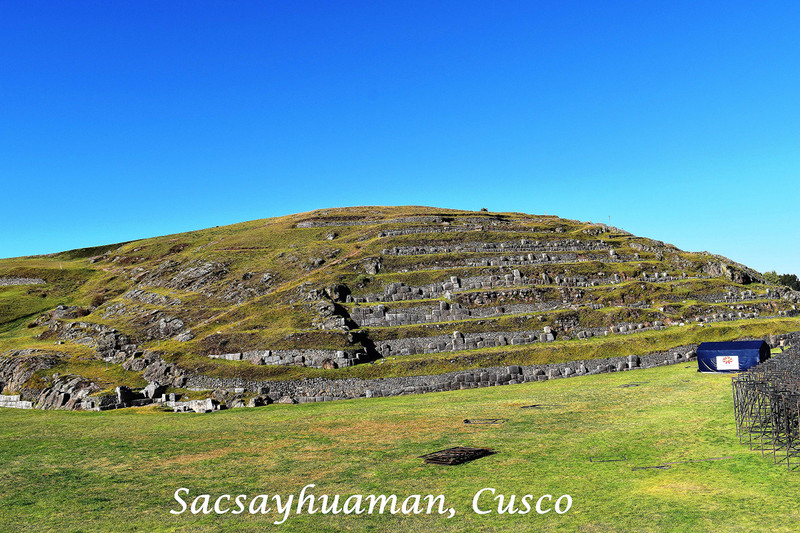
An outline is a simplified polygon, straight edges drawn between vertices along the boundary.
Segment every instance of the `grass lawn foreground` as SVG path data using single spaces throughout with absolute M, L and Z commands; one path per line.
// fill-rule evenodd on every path
M 205 415 L 164 413 L 147 407 L 99 413 L 0 409 L 0 531 L 283 531 L 298 532 L 345 531 L 660 531 L 795 531 L 799 517 L 800 476 L 738 443 L 733 420 L 730 376 L 698 374 L 694 363 L 493 388 L 397 397 L 231 410 Z M 197 495 L 245 495 L 296 495 L 308 483 L 317 485 L 312 494 L 347 497 L 355 494 L 444 495 L 457 514 L 452 520 L 438 515 L 350 515 L 292 514 L 280 526 L 278 513 L 252 516 L 247 514 L 170 515 L 170 509 L 181 509 L 172 496 L 179 487 L 189 488 L 188 502 Z M 491 494 L 484 492 L 479 505 L 494 512 L 480 516 L 472 511 L 473 494 L 486 487 L 496 488 L 496 495 L 533 495 L 572 496 L 572 507 L 564 514 L 499 515 Z M 454 446 L 486 446 L 499 453 L 459 466 L 425 465 L 419 455 Z M 495 425 L 463 424 L 468 419 L 504 418 L 508 422 Z M 727 459 L 672 464 L 669 468 L 633 468 L 720 457 Z

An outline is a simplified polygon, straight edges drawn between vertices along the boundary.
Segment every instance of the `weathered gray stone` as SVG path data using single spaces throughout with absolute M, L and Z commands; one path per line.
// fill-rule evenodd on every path
M 129 403 L 136 397 L 129 387 L 125 386 L 118 386 L 115 390 L 117 399 L 117 403 L 124 404 Z
M 142 390 L 142 394 L 146 397 L 144 398 L 153 399 L 162 395 L 163 395 L 167 388 L 159 383 L 159 382 L 155 381 L 150 383 Z
M 194 339 L 194 334 L 190 331 L 186 331 L 182 333 L 181 333 L 174 337 L 176 341 L 183 342 L 187 342 L 193 339 Z

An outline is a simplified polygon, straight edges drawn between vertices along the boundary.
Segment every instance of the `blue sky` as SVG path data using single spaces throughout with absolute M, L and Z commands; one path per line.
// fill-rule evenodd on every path
M 355 205 L 416 205 L 553 214 L 574 219 L 606 222 L 690 250 L 716 252 L 759 269 L 800 274 L 797 216 L 800 153 L 800 4 L 793 2 L 469 2 L 150 2 L 142 1 L 46 2 L 33 0 L 0 3 L 0 174 L 4 198 L 0 223 L 0 257 L 54 252 L 328 207 Z

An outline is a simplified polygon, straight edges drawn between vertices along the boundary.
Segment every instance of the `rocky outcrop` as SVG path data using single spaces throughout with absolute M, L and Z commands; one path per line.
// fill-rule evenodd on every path
M 720 256 L 713 256 L 721 260 L 715 261 L 709 261 L 702 267 L 702 271 L 714 277 L 720 277 L 724 276 L 731 281 L 735 283 L 746 285 L 756 282 L 764 282 L 763 276 L 751 269 L 741 264 L 735 263 Z
M 349 320 L 349 315 L 345 308 L 331 301 L 325 300 L 319 300 L 314 307 L 319 319 L 314 321 L 313 325 L 319 329 L 332 330 L 337 329 L 342 330 L 346 330 L 356 325 Z
M 151 305 L 164 307 L 169 306 L 178 306 L 182 304 L 181 299 L 169 297 L 161 294 L 152 292 L 148 292 L 141 289 L 134 289 L 127 292 L 120 297 L 131 300 Z
M 229 272 L 228 267 L 224 264 L 216 262 L 197 262 L 186 264 L 173 260 L 166 260 L 138 280 L 141 287 L 154 286 L 189 291 L 202 292 L 202 289 L 216 281 L 223 279 Z
M 345 302 L 350 294 L 350 290 L 348 286 L 344 284 L 333 284 L 325 288 L 324 293 L 329 298 L 334 302 Z
M 80 376 L 49 374 L 34 380 L 35 374 L 55 367 L 63 359 L 63 354 L 38 350 L 19 350 L 3 354 L 0 359 L 0 388 L 18 393 L 17 404 L 1 405 L 7 407 L 28 408 L 29 405 L 38 409 L 63 409 L 72 410 L 81 408 L 83 400 L 100 389 L 94 382 Z
M 165 386 L 182 387 L 186 382 L 185 371 L 173 364 L 165 362 L 159 355 L 148 351 L 137 352 L 137 355 L 128 357 L 121 365 L 124 369 L 136 372 L 142 372 L 142 377 L 150 383 L 155 383 L 159 386 Z
M 374 275 L 379 273 L 383 266 L 382 259 L 379 257 L 375 258 L 369 258 L 361 262 L 361 266 L 367 274 Z
M 171 259 L 163 262 L 150 271 L 141 271 L 133 279 L 139 284 L 139 289 L 149 287 L 158 287 L 198 293 L 208 297 L 218 298 L 226 301 L 239 303 L 271 292 L 274 281 L 272 274 L 266 273 L 258 277 L 251 272 L 247 273 L 240 279 L 229 279 L 230 270 L 228 264 L 217 261 L 199 261 L 184 263 Z M 144 295 L 134 293 L 134 296 L 143 297 Z
M 32 349 L 25 349 L 6 352 L 0 356 L 0 391 L 7 390 L 13 392 L 21 392 L 27 388 L 27 383 L 37 371 L 51 369 L 59 363 L 63 355 L 56 352 L 50 352 Z
M 39 326 L 55 326 L 59 320 L 80 318 L 89 315 L 90 311 L 84 308 L 77 306 L 58 305 L 56 308 L 40 316 L 34 321 L 34 325 Z
M 162 340 L 178 336 L 185 332 L 185 324 L 183 320 L 161 309 L 153 309 L 136 304 L 128 304 L 121 302 L 115 302 L 104 309 L 103 318 L 124 317 L 142 332 L 142 340 Z M 163 301 L 163 306 L 168 307 L 178 305 L 174 299 L 160 300 L 160 295 L 149 293 L 144 294 L 152 294 L 153 298 L 146 298 L 153 301 Z
M 35 402 L 36 409 L 54 409 L 77 410 L 83 408 L 83 402 L 93 394 L 100 391 L 100 387 L 88 379 L 78 376 L 59 376 L 57 375 L 48 380 L 48 387 L 42 390 Z
M 109 326 L 81 321 L 67 323 L 57 322 L 51 325 L 51 329 L 62 339 L 94 348 L 99 357 L 108 362 L 121 363 L 129 357 L 142 353 L 138 347 L 128 336 Z
M 67 339 L 79 344 L 83 344 L 94 348 L 99 358 L 112 363 L 121 364 L 124 369 L 143 373 L 143 377 L 150 382 L 157 382 L 177 387 L 181 387 L 185 382 L 185 373 L 175 365 L 167 363 L 158 355 L 142 349 L 128 336 L 114 329 L 104 325 L 85 322 L 74 322 L 70 323 L 57 323 L 54 327 L 61 338 Z

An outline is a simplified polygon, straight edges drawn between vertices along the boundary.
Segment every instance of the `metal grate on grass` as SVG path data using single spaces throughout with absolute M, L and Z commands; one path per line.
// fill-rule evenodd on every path
M 496 418 L 498 419 L 464 419 L 463 424 L 501 424 L 505 423 L 508 419 Z
M 620 388 L 637 387 L 648 383 L 650 382 L 633 382 L 631 383 L 623 384 L 619 386 Z
M 617 462 L 626 461 L 629 459 L 624 455 L 620 458 L 613 458 L 591 457 L 589 458 L 589 462 L 594 463 Z
M 678 461 L 668 462 L 664 463 L 660 465 L 648 466 L 634 467 L 631 469 L 632 471 L 648 469 L 670 469 L 672 465 L 685 464 L 689 463 L 704 462 L 716 461 L 732 459 L 734 458 L 731 456 L 726 456 L 722 457 L 718 457 L 703 459 L 698 459 Z
M 420 456 L 426 464 L 451 465 L 456 465 L 468 462 L 483 457 L 497 453 L 494 449 L 488 448 L 462 447 L 454 447 Z

